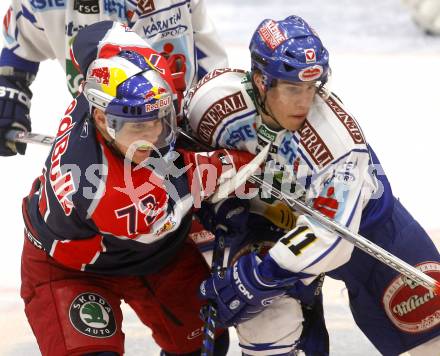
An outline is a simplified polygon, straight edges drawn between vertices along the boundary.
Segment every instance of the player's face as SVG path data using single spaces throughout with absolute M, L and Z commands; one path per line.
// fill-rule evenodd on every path
M 271 88 L 266 92 L 267 96 L 266 101 L 266 108 L 282 127 L 291 131 L 295 131 L 301 128 L 310 110 L 315 95 L 317 91 L 316 84 L 315 82 L 300 83 L 278 80 L 277 85 Z
M 116 133 L 115 142 L 116 146 L 124 155 L 134 163 L 138 164 L 149 157 L 152 149 L 154 148 L 163 130 L 163 121 L 158 119 L 157 120 L 138 122 L 129 122 L 124 124 Z

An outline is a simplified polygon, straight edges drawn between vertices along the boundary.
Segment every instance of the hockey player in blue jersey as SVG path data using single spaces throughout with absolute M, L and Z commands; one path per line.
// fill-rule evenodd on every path
M 396 198 L 374 152 L 368 144 L 359 125 L 338 97 L 329 91 L 326 85 L 330 74 L 329 55 L 316 32 L 299 16 L 290 16 L 280 21 L 265 19 L 255 31 L 250 44 L 252 72 L 227 68 L 210 72 L 189 93 L 186 100 L 186 114 L 194 134 L 212 147 L 229 147 L 256 153 L 268 144 L 272 145 L 268 160 L 274 171 L 272 183 L 282 189 L 286 189 L 321 213 L 365 237 L 436 279 L 440 280 L 440 256 L 431 239 Z M 292 352 L 301 330 L 301 310 L 286 294 L 302 299 L 301 287 L 293 294 L 290 285 L 310 285 L 322 273 L 345 282 L 349 296 L 351 310 L 356 324 L 383 355 L 395 355 L 410 350 L 411 354 L 437 355 L 440 348 L 440 299 L 436 294 L 400 275 L 385 264 L 357 249 L 350 243 L 324 228 L 311 217 L 292 212 L 279 201 L 261 193 L 250 201 L 250 240 L 279 237 L 264 257 L 251 253 L 237 256 L 224 275 L 215 275 L 200 286 L 202 295 L 215 301 L 219 310 L 219 319 L 225 325 L 236 325 L 243 352 L 249 355 L 286 355 Z M 283 231 L 294 229 L 289 238 L 279 239 Z

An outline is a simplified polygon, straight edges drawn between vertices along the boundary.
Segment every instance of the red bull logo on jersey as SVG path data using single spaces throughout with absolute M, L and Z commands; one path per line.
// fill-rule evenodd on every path
M 64 173 L 63 174 L 61 160 L 63 155 L 66 151 L 69 143 L 69 139 L 71 131 L 75 125 L 72 121 L 70 114 L 76 106 L 76 100 L 74 100 L 69 107 L 64 117 L 61 121 L 58 130 L 56 141 L 51 156 L 51 164 L 49 174 L 50 184 L 54 193 L 66 216 L 70 215 L 74 206 L 70 198 L 75 191 L 75 187 L 71 170 Z
M 265 25 L 264 25 L 260 28 L 259 33 L 262 39 L 266 44 L 269 47 L 273 50 L 276 48 L 287 39 L 283 32 L 281 32 L 276 22 L 272 20 L 268 21 L 267 21 Z
M 96 68 L 92 69 L 92 71 L 90 75 L 90 78 L 94 78 L 96 81 L 98 83 L 106 85 L 109 85 L 110 79 L 110 71 L 108 67 L 99 67 L 101 68 Z
M 173 229 L 176 224 L 176 222 L 171 219 L 173 218 L 169 218 L 156 233 L 156 236 L 160 236 L 169 231 Z
M 383 304 L 386 312 L 389 318 L 397 328 L 405 332 L 412 333 L 419 333 L 424 332 L 440 325 L 440 297 L 433 292 L 405 277 L 399 276 L 393 280 L 384 293 L 383 298 Z M 427 274 L 436 280 L 440 280 L 440 263 L 436 262 L 423 262 L 416 266 L 419 270 Z

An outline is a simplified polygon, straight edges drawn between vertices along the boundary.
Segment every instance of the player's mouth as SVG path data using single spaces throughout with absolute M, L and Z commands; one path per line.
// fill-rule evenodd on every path
M 307 114 L 301 114 L 299 115 L 290 115 L 289 117 L 296 120 L 302 120 L 306 119 Z
M 147 152 L 148 151 L 152 151 L 150 150 L 154 147 L 153 144 L 149 143 L 146 143 L 136 146 L 136 151 L 143 153 Z

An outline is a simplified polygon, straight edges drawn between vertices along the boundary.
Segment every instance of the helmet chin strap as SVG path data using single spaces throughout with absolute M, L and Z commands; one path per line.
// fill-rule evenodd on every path
M 267 91 L 270 89 L 264 90 L 264 95 L 262 98 L 259 91 L 256 85 L 252 79 L 252 84 L 255 94 L 256 100 L 258 107 L 259 110 L 264 114 L 268 116 L 278 125 L 278 129 L 284 129 L 283 127 L 273 114 L 271 112 L 270 108 L 267 107 L 267 102 L 266 104 L 267 96 Z

